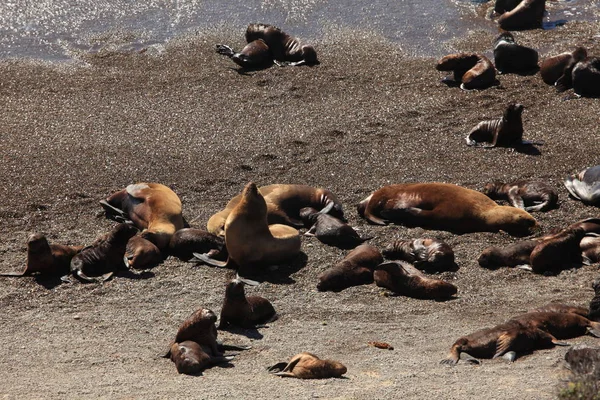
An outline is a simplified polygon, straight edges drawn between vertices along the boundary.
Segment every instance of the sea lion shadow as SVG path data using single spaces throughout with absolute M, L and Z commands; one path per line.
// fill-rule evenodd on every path
M 50 277 L 40 274 L 34 276 L 34 279 L 36 283 L 44 287 L 45 288 L 50 290 L 55 288 L 62 284 L 63 282 L 60 277 Z
M 556 28 L 565 25 L 568 21 L 565 19 L 559 19 L 561 20 L 543 22 L 542 25 L 542 29 L 545 30 L 555 29 Z
M 220 328 L 219 329 L 227 332 L 244 336 L 250 339 L 254 339 L 258 340 L 263 339 L 264 335 L 260 333 L 256 327 L 248 328 L 234 327 L 228 326 L 230 327 Z
M 427 262 L 417 262 L 413 265 L 419 269 L 427 273 L 432 274 L 436 274 L 446 272 L 457 272 L 460 268 L 457 263 L 453 261 L 454 262 L 439 266 L 434 265 L 430 267 Z
M 300 252 L 298 256 L 289 263 L 280 265 L 273 269 L 268 267 L 262 272 L 254 274 L 249 274 L 247 277 L 244 273 L 243 277 L 255 280 L 259 282 L 267 282 L 275 284 L 293 284 L 297 282 L 289 276 L 304 268 L 307 264 L 308 258 L 304 252 Z
M 540 156 L 541 152 L 535 145 L 531 144 L 523 144 L 514 147 L 514 150 L 519 153 L 529 155 L 536 156 Z
M 117 274 L 118 277 L 121 277 L 134 280 L 144 280 L 149 279 L 155 277 L 154 273 L 150 271 L 146 271 L 136 272 L 129 270 L 125 270 L 123 271 L 119 271 Z
M 251 67 L 242 67 L 240 68 L 230 67 L 230 69 L 235 71 L 236 72 L 240 75 L 247 76 L 253 76 L 252 72 L 257 72 L 265 70 L 270 68 L 275 64 L 270 64 L 270 65 Z

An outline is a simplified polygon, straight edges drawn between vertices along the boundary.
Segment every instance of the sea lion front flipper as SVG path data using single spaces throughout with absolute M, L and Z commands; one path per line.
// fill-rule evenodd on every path
M 571 70 L 569 69 L 567 74 L 567 70 L 555 83 L 555 86 L 558 92 L 563 92 L 571 88 L 572 86 Z
M 460 355 L 460 359 L 464 361 L 468 362 L 472 364 L 476 364 L 478 365 L 482 363 L 476 358 L 465 352 L 462 352 Z
M 115 272 L 110 272 L 103 275 L 102 275 L 100 280 L 101 282 L 105 282 L 113 277 L 114 273 Z
M 492 358 L 496 358 L 502 356 L 507 352 L 515 338 L 515 336 L 508 333 L 509 332 L 503 332 L 498 338 L 496 344 L 496 352 Z
M 231 57 L 235 54 L 234 50 L 230 47 L 226 45 L 218 44 L 216 46 L 216 52 L 219 54 Z
M 509 201 L 513 207 L 521 209 L 525 209 L 523 198 L 519 195 L 519 188 L 518 186 L 514 186 L 508 191 L 508 195 Z
M 320 214 L 327 214 L 332 210 L 335 205 L 336 204 L 332 201 L 329 201 L 325 207 L 318 212 Z
M 98 279 L 92 278 L 88 276 L 80 270 L 76 270 L 76 276 L 82 280 L 82 281 L 90 283 L 95 283 L 99 282 L 96 280 Z
M 512 363 L 513 362 L 514 362 L 517 357 L 517 353 L 514 351 L 510 351 L 506 353 L 501 357 L 507 360 Z
M 226 262 L 215 260 L 211 258 L 206 254 L 197 253 L 193 253 L 194 258 L 193 258 L 189 261 L 199 261 L 209 265 L 222 268 L 228 266 L 229 258 Z

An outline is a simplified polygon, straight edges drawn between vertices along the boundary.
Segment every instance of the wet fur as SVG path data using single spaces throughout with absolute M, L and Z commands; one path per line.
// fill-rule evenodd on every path
M 518 5 L 511 10 L 505 12 L 499 17 L 497 22 L 501 29 L 508 30 L 522 30 L 542 28 L 544 12 L 545 12 L 545 0 L 522 0 Z
M 538 69 L 538 54 L 536 50 L 523 46 L 517 44 L 513 35 L 509 32 L 504 32 L 494 41 L 494 61 L 496 69 L 502 73 L 530 73 Z

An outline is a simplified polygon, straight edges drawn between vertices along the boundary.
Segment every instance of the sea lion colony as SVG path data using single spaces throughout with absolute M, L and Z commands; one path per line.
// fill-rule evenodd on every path
M 82 281 L 96 282 L 90 275 L 99 275 L 103 281 L 122 268 L 142 269 L 154 267 L 170 254 L 184 260 L 199 260 L 236 269 L 243 275 L 269 274 L 266 265 L 283 263 L 299 254 L 301 218 L 313 224 L 321 216 L 334 219 L 320 224 L 336 227 L 335 237 L 349 235 L 344 245 L 355 246 L 364 241 L 343 220 L 341 204 L 328 190 L 292 185 L 274 185 L 257 188 L 252 182 L 220 212 L 214 215 L 208 225 L 209 232 L 189 227 L 183 218 L 181 201 L 172 190 L 162 184 L 136 183 L 100 202 L 109 216 L 123 223 L 86 248 L 49 244 L 43 235 L 35 234 L 29 239 L 26 269 L 22 272 L 3 275 L 17 276 L 34 274 L 67 275 L 71 272 Z M 523 210 L 528 188 L 542 187 L 519 182 L 510 188 L 499 188 L 517 208 L 502 208 L 477 192 L 447 184 L 430 183 L 405 192 L 403 187 L 384 187 L 363 201 L 357 209 L 369 222 L 377 224 L 396 222 L 460 232 L 487 230 L 530 234 L 537 224 L 534 218 Z M 593 298 L 590 314 L 580 308 L 552 304 L 517 317 L 493 328 L 480 331 L 460 339 L 453 345 L 448 364 L 456 364 L 462 352 L 470 355 L 468 359 L 505 356 L 512 361 L 520 354 L 563 343 L 558 340 L 590 333 L 597 336 L 597 298 Z M 410 263 L 427 263 L 424 253 L 431 240 L 419 238 L 410 243 L 392 244 L 390 249 L 404 252 L 404 262 L 385 262 L 378 249 L 368 245 L 360 245 L 330 271 L 320 277 L 319 290 L 338 291 L 353 285 L 373 283 L 399 294 L 428 299 L 446 299 L 457 294 L 457 287 L 447 282 L 427 277 Z M 565 260 L 598 262 L 598 232 L 595 221 L 585 220 L 556 233 L 518 244 L 518 251 L 498 255 L 499 261 L 490 261 L 496 254 L 479 258 L 483 267 L 531 264 L 534 272 L 547 272 Z M 179 372 L 194 374 L 209 366 L 234 360 L 232 356 L 224 356 L 217 339 L 216 316 L 211 310 L 200 309 L 184 322 L 168 352 Z M 263 25 L 250 25 L 247 34 L 249 45 L 258 40 L 259 63 L 246 63 L 257 49 L 247 47 L 238 55 L 221 47 L 217 51 L 229 56 L 242 67 L 254 67 L 285 60 L 291 65 L 316 64 L 316 54 L 311 46 L 300 46 L 298 41 L 274 27 Z M 547 83 L 554 84 L 561 89 L 573 87 L 578 95 L 595 95 L 597 64 L 582 51 L 577 50 L 557 59 L 542 63 L 542 76 Z M 242 277 L 229 282 L 220 326 L 238 323 L 246 328 L 271 321 L 276 313 L 267 299 L 256 297 L 245 298 Z M 450 69 L 465 89 L 487 87 L 496 78 L 493 63 L 479 55 L 460 55 L 440 62 L 439 70 Z M 276 375 L 309 378 L 338 377 L 346 372 L 346 367 L 334 361 L 322 360 L 309 353 L 301 353 L 282 365 Z M 584 201 L 592 203 L 598 198 L 598 180 L 583 173 L 568 179 L 565 184 L 574 197 L 584 190 Z M 434 200 L 439 190 L 446 190 L 448 198 L 463 197 L 467 206 L 464 213 L 443 206 L 443 199 Z M 516 12 L 541 2 L 525 0 L 512 8 Z M 423 202 L 441 203 L 437 211 L 425 210 Z M 504 45 L 514 42 L 514 36 L 505 34 L 498 40 Z M 483 204 L 492 213 L 470 212 Z M 538 26 L 539 8 L 530 12 Z M 453 260 L 452 249 L 444 247 L 445 255 Z M 579 191 L 571 189 L 574 178 L 579 184 Z M 486 77 L 484 85 L 476 82 L 482 75 Z M 458 61 L 459 67 L 446 65 Z

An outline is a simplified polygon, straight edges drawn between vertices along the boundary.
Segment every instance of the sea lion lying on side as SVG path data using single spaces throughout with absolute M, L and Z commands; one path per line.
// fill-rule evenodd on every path
M 450 298 L 457 293 L 457 287 L 439 279 L 433 279 L 425 277 L 421 272 L 409 263 L 400 261 L 388 262 L 379 265 L 375 268 L 374 275 L 374 280 L 377 286 L 385 288 L 397 294 L 418 299 L 426 299 L 445 300 Z
M 443 241 L 431 238 L 418 238 L 411 240 L 399 240 L 395 241 L 383 250 L 382 253 L 387 259 L 398 259 L 406 261 L 413 264 L 419 269 L 439 271 L 458 270 L 454 260 L 454 253 L 451 247 Z
M 193 253 L 207 254 L 212 258 L 219 260 L 225 260 L 227 257 L 227 251 L 224 238 L 200 229 L 190 228 L 185 228 L 177 231 L 172 237 L 169 246 L 169 254 L 178 258 L 183 261 L 188 261 L 194 258 Z
M 493 200 L 508 200 L 512 206 L 522 209 L 528 212 L 537 211 L 546 211 L 557 207 L 558 195 L 548 184 L 529 180 L 520 180 L 508 183 L 498 181 L 487 183 L 482 192 Z
M 348 224 L 326 213 L 329 206 L 320 211 L 310 207 L 306 207 L 300 210 L 300 217 L 310 229 L 304 234 L 310 236 L 316 236 L 318 240 L 325 244 L 345 249 L 350 248 L 354 248 L 369 239 L 367 238 L 361 238 L 355 230 Z M 330 203 L 331 207 L 334 204 Z
M 453 71 L 453 78 L 447 77 L 442 81 L 448 83 L 453 82 L 460 84 L 460 88 L 464 90 L 479 89 L 484 89 L 497 84 L 496 75 L 494 66 L 488 58 L 478 53 L 459 53 L 446 56 L 439 60 L 436 66 L 437 71 Z
M 231 356 L 216 355 L 208 345 L 201 345 L 193 341 L 185 341 L 181 343 L 173 343 L 170 349 L 170 358 L 176 365 L 177 371 L 184 374 L 193 375 L 199 374 L 201 372 L 205 369 L 214 365 L 229 362 L 235 358 Z
M 285 377 L 292 377 L 302 379 L 321 379 L 336 378 L 340 377 L 347 372 L 347 368 L 339 362 L 330 360 L 321 360 L 316 355 L 306 352 L 293 356 L 289 363 L 279 363 L 269 368 L 268 370 L 278 376 Z
M 383 257 L 377 248 L 370 245 L 364 244 L 357 247 L 349 253 L 338 263 L 333 267 L 320 274 L 317 286 L 318 291 L 331 291 L 338 292 L 350 287 L 373 283 L 373 272 L 375 267 L 383 262 Z

